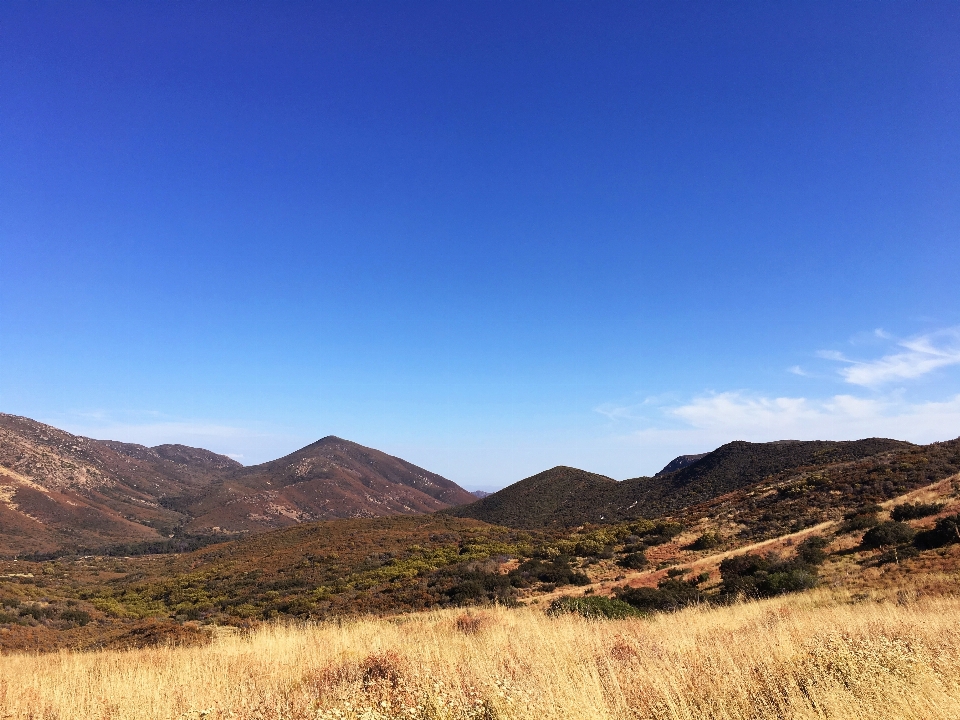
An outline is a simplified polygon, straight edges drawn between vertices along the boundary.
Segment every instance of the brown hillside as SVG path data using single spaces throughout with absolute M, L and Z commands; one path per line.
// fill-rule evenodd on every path
M 178 532 L 257 531 L 320 519 L 426 513 L 471 501 L 475 498 L 453 482 L 396 457 L 330 436 L 281 459 L 247 468 L 228 457 L 202 449 L 178 445 L 148 446 L 80 437 L 26 418 L 0 413 L 0 556 L 52 552 L 62 549 L 91 549 L 111 545 L 160 540 Z
M 201 492 L 222 476 L 225 469 L 241 467 L 229 458 L 193 448 L 147 448 L 137 445 L 99 441 L 74 435 L 27 418 L 0 413 L 0 555 L 49 551 L 63 546 L 88 547 L 114 542 L 156 538 L 171 532 L 188 518 L 169 507 L 171 501 L 187 493 Z
M 784 471 L 824 468 L 886 453 L 907 452 L 918 448 L 912 444 L 894 440 L 872 438 L 858 441 L 781 441 L 765 443 L 731 442 L 679 469 L 653 478 L 641 477 L 618 482 L 606 477 L 570 468 L 555 468 L 518 482 L 469 505 L 447 511 L 453 514 L 516 528 L 572 527 L 586 523 L 607 523 L 668 516 L 742 488 L 753 485 Z
M 237 471 L 212 491 L 188 507 L 187 511 L 194 517 L 190 524 L 190 529 L 203 530 L 216 527 L 233 530 L 260 530 L 325 519 L 426 513 L 474 501 L 472 495 L 451 481 L 401 459 L 330 435 L 284 458 Z

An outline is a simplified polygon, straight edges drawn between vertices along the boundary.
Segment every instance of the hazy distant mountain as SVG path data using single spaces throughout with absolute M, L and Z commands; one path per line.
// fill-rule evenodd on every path
M 476 490 L 474 491 L 470 491 L 471 495 L 478 499 L 482 499 L 490 495 L 491 493 L 486 491 L 480 490 Z
M 565 526 L 667 516 L 681 509 L 711 500 L 738 489 L 761 481 L 770 475 L 793 468 L 813 468 L 856 460 L 885 452 L 917 447 L 909 443 L 884 438 L 845 442 L 815 441 L 782 441 L 767 443 L 731 442 L 680 469 L 653 478 L 643 477 L 618 482 L 607 477 L 568 467 L 557 467 L 520 481 L 469 505 L 444 511 L 450 514 L 518 528 L 530 529 L 553 526 Z
M 50 551 L 63 547 L 92 548 L 110 544 L 164 538 L 178 529 L 190 531 L 255 531 L 317 519 L 423 513 L 474 501 L 475 497 L 450 481 L 401 459 L 331 436 L 278 460 L 247 468 L 226 456 L 182 445 L 148 446 L 80 437 L 26 418 L 0 413 L 0 555 Z

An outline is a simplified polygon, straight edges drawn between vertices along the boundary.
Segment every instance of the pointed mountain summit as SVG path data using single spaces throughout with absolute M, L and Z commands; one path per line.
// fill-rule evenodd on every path
M 189 526 L 197 530 L 218 527 L 236 530 L 252 530 L 333 518 L 425 513 L 471 502 L 475 499 L 470 493 L 449 480 L 394 456 L 333 436 L 329 436 L 279 459 L 233 472 L 216 490 L 188 506 L 188 512 L 194 517 Z
M 517 482 L 468 505 L 446 511 L 460 517 L 468 517 L 495 524 L 521 528 L 535 528 L 553 525 L 577 525 L 589 508 L 602 505 L 619 484 L 614 479 L 567 466 L 558 466 Z

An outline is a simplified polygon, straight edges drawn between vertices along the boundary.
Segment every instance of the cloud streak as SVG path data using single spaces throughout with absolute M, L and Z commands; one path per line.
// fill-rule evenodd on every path
M 823 351 L 817 354 L 825 359 L 846 363 L 848 367 L 843 368 L 839 372 L 846 382 L 863 387 L 875 388 L 891 382 L 915 379 L 944 367 L 960 364 L 960 329 L 953 328 L 897 342 L 903 350 L 871 361 L 860 361 L 848 358 L 841 353 L 834 351 Z
M 910 441 L 921 444 L 960 437 L 960 393 L 941 401 L 907 402 L 898 394 L 866 398 L 843 394 L 821 399 L 802 397 L 773 397 L 741 391 L 705 394 L 680 405 L 661 406 L 655 416 L 649 414 L 644 421 L 645 427 L 621 434 L 611 441 L 621 454 L 633 453 L 645 473 L 654 473 L 677 455 L 709 451 L 734 440 L 765 442 L 787 439 L 804 440 L 852 440 L 873 437 L 884 437 Z
M 908 403 L 896 396 L 876 398 L 860 398 L 850 395 L 838 395 L 820 400 L 801 397 L 767 397 L 738 392 L 725 392 L 699 397 L 685 404 L 663 410 L 666 417 L 680 422 L 680 426 L 672 428 L 651 428 L 637 431 L 636 435 L 648 441 L 667 440 L 674 442 L 697 439 L 699 443 L 734 440 L 767 441 L 783 439 L 856 439 L 874 436 L 883 436 L 923 443 L 960 437 L 960 393 L 943 401 Z

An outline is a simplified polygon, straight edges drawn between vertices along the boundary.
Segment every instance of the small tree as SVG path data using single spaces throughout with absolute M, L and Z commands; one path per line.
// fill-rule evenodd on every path
M 894 546 L 911 542 L 916 535 L 916 531 L 906 523 L 895 521 L 886 521 L 872 528 L 865 533 L 861 542 L 861 547 L 865 549 L 874 549 Z

